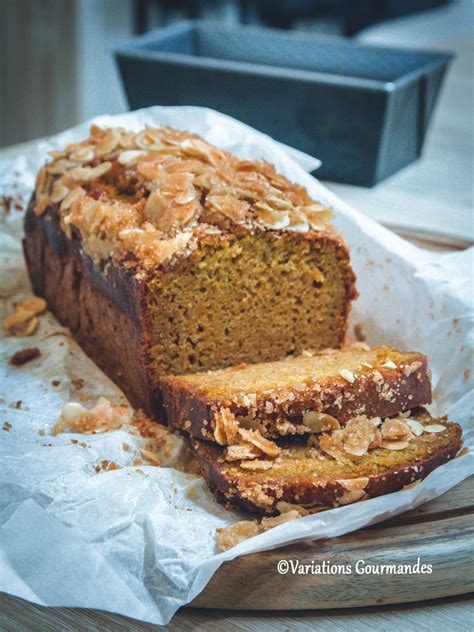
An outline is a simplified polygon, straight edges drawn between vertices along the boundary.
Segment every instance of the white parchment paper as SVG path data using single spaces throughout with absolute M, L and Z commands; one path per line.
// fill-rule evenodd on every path
M 370 344 L 384 344 L 423 351 L 430 357 L 435 393 L 434 412 L 446 413 L 463 425 L 465 443 L 472 451 L 435 470 L 423 483 L 411 489 L 309 516 L 280 526 L 219 555 L 215 546 L 215 530 L 243 517 L 223 509 L 210 494 L 200 478 L 169 467 L 133 466 L 137 438 L 122 430 L 91 436 L 64 434 L 52 438 L 49 433 L 64 403 L 86 396 L 92 402 L 102 395 L 117 403 L 125 401 L 122 393 L 86 356 L 50 314 L 42 317 L 38 334 L 28 339 L 1 336 L 0 393 L 0 424 L 11 424 L 0 436 L 0 590 L 43 605 L 98 608 L 161 624 L 168 622 L 176 610 L 199 594 L 221 563 L 240 555 L 303 540 L 334 537 L 397 514 L 442 494 L 474 472 L 472 347 L 473 329 L 472 288 L 473 251 L 445 255 L 421 251 L 343 203 L 306 172 L 315 169 L 319 163 L 226 116 L 198 107 L 153 108 L 93 120 L 100 125 L 122 125 L 136 131 L 145 125 L 167 124 L 200 133 L 212 143 L 248 158 L 263 157 L 335 209 L 335 223 L 350 244 L 360 295 L 352 311 L 352 323 L 361 323 Z M 13 206 L 0 225 L 0 318 L 10 312 L 14 301 L 31 295 L 21 252 L 22 213 Z M 46 151 L 85 137 L 90 122 L 38 143 L 26 155 L 0 163 L 0 194 L 30 197 L 36 171 L 47 158 Z M 7 360 L 18 349 L 38 346 L 43 356 L 22 367 L 10 367 Z M 123 467 L 97 473 L 94 467 L 104 458 Z M 85 386 L 78 392 L 70 380 L 83 378 Z M 123 451 L 124 442 L 132 445 L 132 451 Z M 71 437 L 87 445 L 71 444 Z

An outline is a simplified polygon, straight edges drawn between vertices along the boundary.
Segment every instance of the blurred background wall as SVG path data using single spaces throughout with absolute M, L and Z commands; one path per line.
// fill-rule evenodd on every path
M 369 27 L 379 23 L 382 31 L 376 29 L 377 41 L 384 41 L 384 23 L 404 15 L 414 14 L 415 29 L 404 45 L 429 45 L 434 38 L 432 27 L 423 28 L 423 19 L 429 26 L 429 15 L 438 13 L 441 28 L 463 29 L 471 21 L 466 18 L 473 0 L 463 0 L 447 3 L 443 0 L 137 0 L 0 0 L 0 46 L 2 65 L 0 76 L 0 147 L 54 133 L 95 115 L 103 113 L 117 113 L 126 110 L 127 106 L 111 52 L 115 45 L 134 35 L 183 18 L 198 17 L 229 22 L 241 22 L 283 28 L 292 28 L 350 36 L 363 36 Z

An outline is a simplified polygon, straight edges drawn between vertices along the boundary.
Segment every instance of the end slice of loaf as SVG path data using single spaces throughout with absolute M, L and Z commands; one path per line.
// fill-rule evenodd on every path
M 219 426 L 235 419 L 240 427 L 258 429 L 263 436 L 268 438 L 303 433 L 313 430 L 311 425 L 318 421 L 316 413 L 323 413 L 334 416 L 342 426 L 350 419 L 359 415 L 384 418 L 431 402 L 430 376 L 425 355 L 415 352 L 401 352 L 386 348 L 363 350 L 349 348 L 344 350 L 328 350 L 309 357 L 301 356 L 273 362 L 239 366 L 227 369 L 189 375 L 166 377 L 160 381 L 168 422 L 172 427 L 187 430 L 192 436 L 216 441 L 221 444 L 232 443 Z
M 271 514 L 287 511 L 292 504 L 303 510 L 333 507 L 397 491 L 424 478 L 437 467 L 456 456 L 462 445 L 460 426 L 443 418 L 434 420 L 427 412 L 422 409 L 410 418 L 410 422 L 420 432 L 418 424 L 423 427 L 421 434 L 412 436 L 409 441 L 385 441 L 378 447 L 369 450 L 360 457 L 343 451 L 331 450 L 329 455 L 321 437 L 318 442 L 301 438 L 286 439 L 275 459 L 264 456 L 251 460 L 229 461 L 229 451 L 213 442 L 193 439 L 192 445 L 207 484 L 221 502 L 259 514 Z

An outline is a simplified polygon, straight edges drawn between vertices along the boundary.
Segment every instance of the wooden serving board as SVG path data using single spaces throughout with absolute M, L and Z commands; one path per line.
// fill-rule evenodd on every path
M 392 519 L 341 537 L 299 544 L 241 557 L 223 564 L 200 595 L 191 603 L 191 607 L 257 610 L 296 610 L 357 607 L 412 602 L 474 592 L 474 477 L 471 477 L 439 498 Z M 322 565 L 325 560 L 333 564 L 352 565 L 352 574 L 320 575 L 278 574 L 277 565 L 281 559 L 299 561 L 304 564 Z M 358 560 L 364 560 L 365 565 L 379 564 L 415 564 L 419 557 L 422 564 L 432 564 L 432 574 L 395 575 L 391 574 L 355 574 L 355 565 Z

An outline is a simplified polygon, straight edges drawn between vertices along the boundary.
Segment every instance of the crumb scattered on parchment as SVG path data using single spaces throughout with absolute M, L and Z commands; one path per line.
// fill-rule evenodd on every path
M 2 430 L 9 432 L 12 427 L 12 424 L 10 422 L 6 421 L 5 421 L 2 427 Z
M 302 517 L 304 514 L 297 509 L 285 507 L 285 510 L 275 517 L 263 518 L 259 521 L 255 520 L 246 520 L 237 522 L 227 527 L 216 529 L 216 542 L 219 549 L 223 551 L 230 549 L 246 539 L 253 537 L 268 530 L 286 522 Z
M 68 430 L 84 434 L 95 434 L 117 429 L 131 420 L 132 413 L 131 409 L 124 405 L 114 405 L 104 397 L 100 397 L 95 405 L 91 408 L 85 408 L 82 404 L 75 402 L 70 402 L 64 405 L 59 419 L 50 433 L 54 436 L 60 433 Z
M 184 438 L 175 434 L 166 427 L 150 419 L 141 411 L 136 411 L 125 405 L 113 404 L 104 397 L 100 397 L 94 406 L 87 408 L 80 403 L 72 402 L 65 404 L 59 419 L 50 433 L 54 436 L 62 432 L 70 431 L 83 434 L 96 434 L 121 429 L 128 432 L 137 439 L 137 447 L 135 448 L 124 442 L 122 446 L 123 451 L 129 453 L 135 451 L 142 458 L 133 460 L 131 465 L 143 465 L 144 461 L 148 465 L 173 467 L 178 470 L 190 473 L 197 473 L 197 465 L 189 447 Z M 76 439 L 71 441 L 76 444 Z
M 354 325 L 354 334 L 356 338 L 356 340 L 360 342 L 364 342 L 366 341 L 366 337 L 363 331 L 362 326 L 360 323 L 358 323 Z
M 30 348 L 26 348 L 18 351 L 13 354 L 8 362 L 13 366 L 22 366 L 27 363 L 41 356 L 41 352 L 39 348 L 35 347 Z
M 80 378 L 75 378 L 71 380 L 72 385 L 74 386 L 76 390 L 80 390 L 84 387 L 85 383 L 84 379 Z
M 61 383 L 61 381 L 57 379 L 53 379 L 51 383 L 54 387 L 58 387 Z
M 102 460 L 99 464 L 95 466 L 95 470 L 98 474 L 101 471 L 111 471 L 115 470 L 120 469 L 120 466 L 116 463 L 112 461 L 106 460 Z
M 37 296 L 14 303 L 14 311 L 5 317 L 3 324 L 4 329 L 11 335 L 16 336 L 29 336 L 35 333 L 39 325 L 38 316 L 46 311 L 47 305 L 45 300 Z
M 44 435 L 45 437 L 45 431 L 44 429 L 40 429 L 38 432 L 38 435 L 43 437 Z

